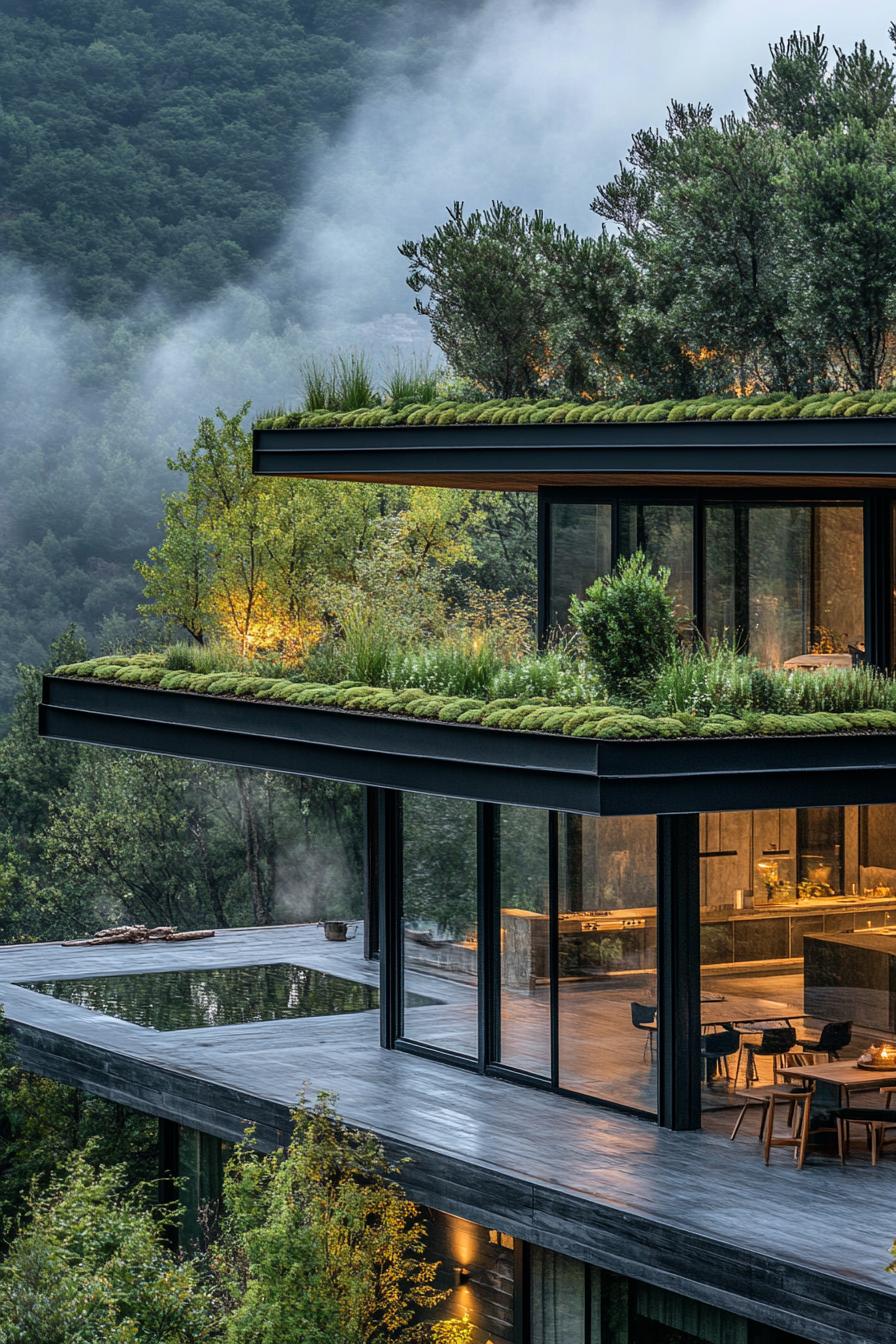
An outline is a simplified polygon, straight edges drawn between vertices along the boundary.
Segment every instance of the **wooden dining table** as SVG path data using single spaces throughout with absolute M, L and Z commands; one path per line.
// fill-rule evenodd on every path
M 735 996 L 701 1002 L 701 1023 L 703 1027 L 722 1027 L 729 1023 L 734 1027 L 758 1027 L 762 1025 L 782 1022 L 788 1025 L 793 1021 L 803 1019 L 808 1015 L 793 1005 L 778 1001 Z
M 818 1065 L 789 1065 L 778 1070 L 780 1075 L 788 1080 L 805 1081 L 829 1085 L 837 1089 L 841 1108 L 849 1104 L 850 1092 L 875 1091 L 881 1088 L 896 1085 L 896 1069 L 889 1071 L 863 1069 L 853 1060 L 840 1060 Z

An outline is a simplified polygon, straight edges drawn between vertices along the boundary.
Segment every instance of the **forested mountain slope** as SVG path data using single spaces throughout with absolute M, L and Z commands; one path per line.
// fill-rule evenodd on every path
M 0 472 L 0 722 L 16 690 L 16 663 L 41 664 L 59 631 L 74 621 L 94 649 L 132 637 L 142 585 L 133 565 L 157 539 L 162 493 L 173 485 L 164 460 L 192 440 L 198 421 L 220 402 L 231 411 L 245 399 L 293 395 L 300 385 L 299 364 L 314 346 L 298 286 L 270 257 L 291 248 L 283 228 L 306 204 L 315 181 L 326 199 L 328 167 L 339 156 L 339 138 L 368 87 L 423 77 L 437 47 L 445 15 L 418 0 L 26 0 L 0 0 Z M 453 16 L 481 1 L 457 0 Z
M 57 280 L 66 299 L 83 313 L 120 314 L 150 287 L 180 306 L 208 297 L 229 280 L 240 278 L 276 238 L 289 202 L 297 198 L 310 157 L 324 150 L 374 68 L 381 80 L 392 61 L 425 46 L 411 19 L 423 9 L 405 10 L 393 0 L 166 0 L 141 5 L 127 0 L 4 0 L 0 7 L 0 250 L 30 263 Z

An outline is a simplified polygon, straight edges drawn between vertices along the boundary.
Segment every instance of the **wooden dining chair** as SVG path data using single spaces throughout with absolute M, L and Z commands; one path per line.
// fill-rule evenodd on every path
M 789 1147 L 794 1149 L 794 1159 L 799 1170 L 803 1168 L 809 1139 L 811 1106 L 814 1090 L 814 1084 L 800 1089 L 791 1089 L 773 1086 L 769 1089 L 768 1108 L 766 1113 L 763 1151 L 765 1164 L 769 1165 L 771 1148 L 776 1147 Z M 776 1109 L 783 1105 L 787 1105 L 789 1133 L 785 1135 L 775 1135 L 775 1121 Z
M 833 1111 L 837 1129 L 838 1155 L 842 1165 L 850 1153 L 850 1126 L 860 1124 L 866 1131 L 872 1166 L 877 1166 L 879 1157 L 888 1141 L 888 1135 L 896 1131 L 896 1111 L 890 1107 L 896 1091 L 896 1087 L 888 1086 L 880 1089 L 885 1105 L 878 1107 L 845 1106 Z
M 814 1084 L 792 1087 L 782 1084 L 771 1084 L 760 1086 L 754 1086 L 737 1094 L 739 1100 L 742 1104 L 730 1136 L 731 1142 L 736 1138 L 749 1108 L 760 1106 L 761 1110 L 760 1121 L 757 1138 L 759 1142 L 764 1144 L 768 1131 L 769 1119 L 773 1120 L 772 1111 L 786 1104 L 787 1108 L 786 1122 L 793 1132 L 800 1119 L 795 1112 L 807 1094 L 811 1095 L 814 1091 Z

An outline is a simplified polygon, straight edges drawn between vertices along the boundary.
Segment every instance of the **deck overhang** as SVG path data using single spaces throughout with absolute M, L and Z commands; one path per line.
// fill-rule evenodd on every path
M 42 737 L 371 786 L 503 804 L 607 816 L 669 814 L 775 807 L 839 806 L 896 802 L 896 735 L 877 733 L 804 737 L 606 741 L 429 721 L 335 709 L 270 703 L 238 698 L 51 676 L 45 677 L 38 729 Z
M 502 425 L 443 425 L 355 429 L 253 430 L 253 471 L 258 475 L 305 477 L 497 490 L 533 491 L 542 486 L 602 485 L 610 487 L 649 482 L 654 486 L 713 487 L 754 486 L 861 489 L 896 487 L 896 419 L 861 419 L 764 421 Z
M 889 1174 L 858 1159 L 845 1169 L 809 1165 L 801 1172 L 784 1157 L 767 1172 L 756 1144 L 731 1145 L 725 1135 L 668 1133 L 651 1124 L 501 1081 L 467 1074 L 403 1052 L 379 1050 L 375 1014 L 167 1032 L 139 1027 L 33 991 L 20 982 L 53 978 L 286 961 L 326 967 L 335 955 L 340 973 L 372 978 L 373 967 L 351 969 L 346 960 L 355 944 L 333 949 L 312 926 L 223 931 L 213 940 L 189 944 L 81 949 L 35 944 L 0 949 L 0 999 L 23 1067 L 126 1106 L 235 1142 L 250 1123 L 263 1150 L 283 1144 L 297 1094 L 338 1090 L 337 1108 L 347 1124 L 375 1131 L 392 1160 L 410 1159 L 400 1177 L 413 1200 L 823 1344 L 889 1344 L 896 1331 L 896 1286 L 884 1270 L 893 1233 Z

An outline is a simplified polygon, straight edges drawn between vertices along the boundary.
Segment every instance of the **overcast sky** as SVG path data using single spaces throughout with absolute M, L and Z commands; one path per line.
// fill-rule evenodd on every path
M 598 224 L 589 207 L 596 184 L 613 174 L 635 129 L 660 122 L 670 99 L 710 102 L 718 113 L 743 110 L 751 63 L 767 64 L 769 43 L 796 28 L 822 27 L 830 46 L 852 46 L 860 37 L 890 54 L 888 26 L 896 8 L 869 0 L 859 5 L 795 0 L 694 0 L 575 0 L 535 4 L 534 0 L 489 0 L 478 17 L 455 27 L 441 44 L 443 58 L 421 86 L 376 89 L 360 104 L 336 155 L 328 154 L 305 206 L 294 219 L 290 244 L 300 263 L 297 282 L 303 290 L 323 281 L 319 323 L 350 301 L 359 317 L 408 306 L 402 281 L 405 262 L 395 256 L 396 241 L 429 228 L 454 198 L 479 206 L 496 197 L 545 212 L 584 231 Z

